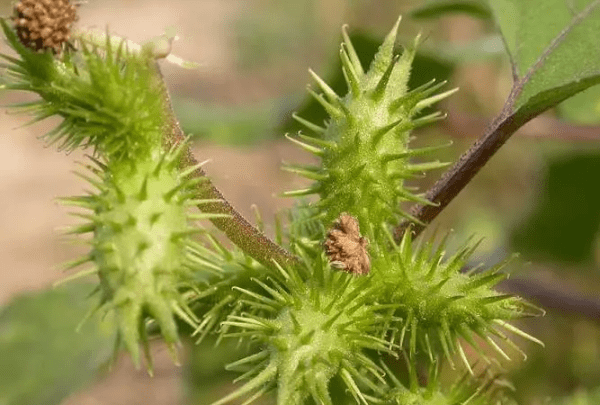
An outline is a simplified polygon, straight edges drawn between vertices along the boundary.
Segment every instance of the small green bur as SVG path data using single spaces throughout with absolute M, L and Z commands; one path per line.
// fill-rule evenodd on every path
M 419 39 L 400 56 L 394 56 L 394 47 L 399 20 L 385 39 L 366 73 L 363 68 L 345 30 L 343 31 L 344 41 L 340 52 L 343 71 L 349 91 L 345 97 L 340 97 L 314 72 L 310 72 L 323 94 L 318 94 L 309 89 L 310 94 L 328 111 L 330 119 L 323 128 L 296 116 L 297 120 L 309 129 L 313 136 L 298 134 L 299 139 L 288 137 L 292 141 L 321 159 L 321 166 L 299 166 L 289 165 L 283 168 L 315 181 L 308 189 L 284 192 L 285 196 L 298 196 L 318 194 L 320 199 L 316 204 L 320 218 L 327 226 L 342 213 L 347 213 L 355 217 L 371 239 L 377 234 L 371 225 L 411 217 L 399 207 L 402 200 L 431 204 L 426 200 L 404 187 L 404 181 L 424 171 L 445 167 L 446 163 L 434 162 L 415 164 L 407 161 L 411 157 L 425 155 L 438 148 L 408 149 L 410 131 L 445 117 L 440 112 L 418 118 L 419 112 L 454 93 L 456 89 L 433 95 L 445 82 L 434 85 L 433 81 L 411 91 L 407 87 L 411 66 Z
M 99 191 L 88 196 L 68 199 L 64 202 L 90 209 L 94 213 L 89 217 L 89 223 L 75 228 L 72 233 L 94 232 L 91 252 L 84 260 L 92 261 L 100 278 L 101 302 L 98 311 L 115 311 L 120 337 L 131 354 L 135 363 L 139 364 L 139 341 L 143 344 L 147 360 L 150 361 L 146 323 L 148 317 L 154 319 L 171 351 L 175 354 L 175 345 L 178 341 L 177 327 L 174 317 L 176 315 L 195 328 L 198 320 L 186 303 L 180 290 L 191 284 L 191 272 L 187 266 L 186 251 L 189 236 L 201 230 L 189 226 L 189 198 L 186 191 L 203 179 L 188 180 L 178 170 L 178 158 L 181 148 L 177 151 L 161 152 L 157 158 L 138 162 L 127 168 L 121 165 L 114 169 L 96 160 L 96 167 L 90 167 L 100 179 L 96 180 L 85 176 Z

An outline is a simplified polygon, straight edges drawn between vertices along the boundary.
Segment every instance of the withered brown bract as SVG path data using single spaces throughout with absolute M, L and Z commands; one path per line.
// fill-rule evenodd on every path
M 324 244 L 332 265 L 352 274 L 367 274 L 370 270 L 370 259 L 367 250 L 368 240 L 360 235 L 359 224 L 355 217 L 342 213 L 333 225 L 333 227 L 328 233 Z

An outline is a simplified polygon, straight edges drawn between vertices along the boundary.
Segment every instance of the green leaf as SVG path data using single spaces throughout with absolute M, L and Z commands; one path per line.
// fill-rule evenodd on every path
M 593 86 L 563 102 L 559 105 L 558 110 L 561 117 L 567 120 L 578 124 L 589 125 L 596 125 L 600 124 L 600 86 Z
M 429 19 L 439 18 L 452 13 L 463 13 L 481 19 L 492 19 L 492 13 L 488 5 L 483 0 L 432 0 L 412 10 L 410 14 L 412 18 Z
M 597 175 L 600 171 L 600 155 L 596 152 L 563 157 L 551 162 L 546 176 L 539 200 L 530 216 L 513 233 L 511 242 L 514 248 L 529 258 L 577 263 L 592 260 L 595 240 L 600 224 L 600 213 L 597 203 L 600 199 L 600 189 L 591 185 L 597 184 Z
M 66 397 L 96 376 L 99 368 L 109 360 L 113 352 L 114 338 L 111 328 L 105 327 L 96 316 L 87 321 L 77 334 L 76 328 L 94 303 L 88 297 L 93 287 L 88 284 L 70 284 L 64 287 L 18 296 L 0 311 L 0 382 L 0 405 L 47 405 L 58 404 Z
M 512 112 L 518 112 L 518 118 L 528 119 L 592 85 L 600 83 L 600 49 L 597 42 L 597 37 L 600 30 L 600 0 L 527 0 L 489 0 L 512 60 L 515 83 L 509 102 Z

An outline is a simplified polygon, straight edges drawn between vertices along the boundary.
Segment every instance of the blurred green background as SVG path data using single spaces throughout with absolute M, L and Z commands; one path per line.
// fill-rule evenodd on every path
M 420 31 L 424 38 L 410 81 L 414 87 L 433 78 L 449 81 L 448 88 L 458 86 L 461 90 L 439 107 L 450 115 L 443 123 L 416 131 L 414 145 L 454 144 L 439 152 L 439 159 L 453 161 L 481 135 L 487 123 L 499 112 L 511 86 L 510 66 L 488 10 L 478 1 L 449 1 L 439 9 L 418 10 L 426 2 L 415 0 L 201 0 L 90 0 L 81 7 L 81 26 L 109 27 L 113 32 L 140 42 L 160 34 L 165 27 L 174 26 L 181 38 L 172 53 L 203 65 L 195 71 L 162 64 L 176 110 L 184 130 L 196 138 L 198 160 L 213 159 L 207 170 L 240 212 L 250 216 L 250 204 L 257 204 L 268 224 L 275 211 L 290 204 L 271 195 L 300 180 L 278 172 L 278 161 L 306 159 L 282 138 L 300 129 L 290 117 L 292 112 L 317 123 L 326 118 L 322 110 L 306 95 L 310 66 L 338 91 L 345 92 L 338 56 L 341 24 L 346 23 L 363 62 L 367 63 L 398 15 L 403 14 L 398 51 Z M 591 303 L 600 301 L 600 193 L 596 188 L 600 172 L 600 95 L 598 85 L 553 109 L 521 129 L 430 227 L 453 231 L 456 246 L 472 234 L 485 239 L 475 254 L 473 266 L 481 262 L 492 264 L 518 251 L 523 261 L 515 267 L 513 279 L 524 283 L 521 291 L 543 307 L 554 290 L 558 297 L 545 317 L 522 321 L 518 325 L 546 343 L 546 348 L 524 346 L 529 358 L 502 364 L 516 389 L 514 396 L 519 404 L 600 404 L 600 320 L 560 301 L 560 293 Z M 91 304 L 84 300 L 89 285 L 74 285 L 46 291 L 51 282 L 62 277 L 55 265 L 82 252 L 82 246 L 66 245 L 54 228 L 73 222 L 51 198 L 80 192 L 81 184 L 69 174 L 75 154 L 66 157 L 43 147 L 35 137 L 52 124 L 16 129 L 26 119 L 2 114 L 0 145 L 0 222 L 7 225 L 0 233 L 0 306 L 0 400 L 0 405 L 27 404 L 208 404 L 230 390 L 235 374 L 223 371 L 223 365 L 241 356 L 241 350 L 230 343 L 220 346 L 185 344 L 182 368 L 173 367 L 160 342 L 152 347 L 158 359 L 156 376 L 152 379 L 134 369 L 124 356 L 110 373 L 107 369 L 113 338 L 98 320 L 90 320 L 80 334 L 71 333 Z M 425 191 L 442 172 L 437 172 L 413 184 Z M 0 14 L 10 14 L 10 2 L 0 0 Z M 21 96 L 9 95 L 8 102 Z

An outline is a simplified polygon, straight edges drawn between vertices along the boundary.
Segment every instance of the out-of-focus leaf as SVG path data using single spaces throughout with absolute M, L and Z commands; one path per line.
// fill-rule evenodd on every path
M 93 317 L 84 324 L 78 334 L 75 329 L 94 303 L 88 298 L 93 286 L 85 284 L 71 284 L 60 288 L 22 295 L 16 298 L 0 311 L 0 405 L 55 405 L 95 377 L 99 368 L 109 360 L 112 354 L 115 341 L 111 326 L 104 324 L 97 317 Z
M 600 82 L 600 48 L 597 40 L 600 29 L 600 0 L 488 0 L 504 37 L 508 52 L 511 56 L 518 85 L 512 101 L 513 122 L 518 123 L 540 113 L 548 108 L 585 89 Z
M 474 17 L 482 19 L 492 19 L 492 13 L 487 3 L 482 0 L 432 0 L 412 10 L 410 14 L 412 18 L 427 19 L 433 19 L 442 17 L 448 14 L 459 13 L 467 14 Z
M 289 102 L 288 98 L 275 98 L 259 104 L 249 105 L 240 107 L 234 106 L 206 106 L 196 101 L 177 98 L 173 98 L 173 106 L 183 130 L 197 139 L 205 140 L 219 144 L 236 146 L 251 145 L 270 139 L 278 135 L 275 129 L 276 124 L 281 121 L 283 115 L 286 111 L 285 105 Z
M 293 1 L 281 0 L 276 0 L 263 3 L 262 7 L 254 12 L 249 7 L 247 13 L 242 13 L 233 28 L 234 34 L 237 38 L 239 44 L 238 51 L 238 64 L 247 69 L 252 69 L 272 65 L 278 61 L 306 51 L 311 42 L 315 46 L 315 39 L 319 39 L 317 2 L 313 0 L 297 0 Z
M 598 398 L 599 391 L 600 371 L 597 360 L 600 335 L 596 321 L 584 321 L 580 318 L 558 311 L 552 311 L 546 316 L 526 323 L 530 331 L 535 333 L 537 337 L 545 343 L 545 348 L 530 346 L 527 350 L 528 359 L 510 372 L 510 381 L 514 383 L 516 389 L 514 393 L 518 404 L 563 405 L 585 405 L 600 404 L 598 400 L 591 402 L 571 402 L 576 398 L 587 397 L 586 399 Z M 572 395 L 575 389 L 581 390 L 578 394 Z
M 435 78 L 438 83 L 449 79 L 454 71 L 455 65 L 452 63 L 427 53 L 417 52 L 412 67 L 409 82 L 409 88 L 414 88 L 427 82 Z
M 466 63 L 500 57 L 505 55 L 505 48 L 501 35 L 489 35 L 464 44 L 447 43 L 439 41 L 423 43 L 419 48 L 419 54 L 425 56 L 436 59 L 440 63 L 453 64 Z
M 512 236 L 512 244 L 515 250 L 522 252 L 527 258 L 579 263 L 592 259 L 593 248 L 596 235 L 600 226 L 600 188 L 596 186 L 600 172 L 600 153 L 591 154 L 571 155 L 555 160 L 550 164 L 539 199 L 534 210 L 521 226 L 514 230 Z
M 587 125 L 595 125 L 600 124 L 600 86 L 596 85 L 566 100 L 558 106 L 558 110 L 561 117 L 567 120 L 578 124 Z

